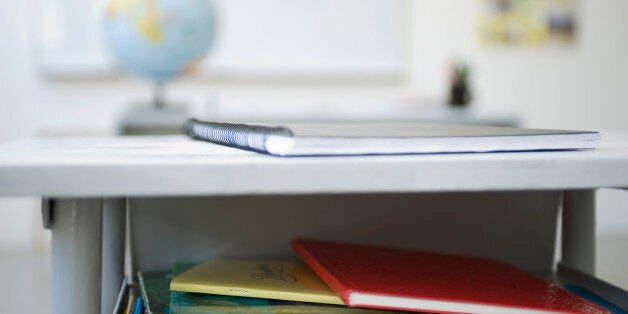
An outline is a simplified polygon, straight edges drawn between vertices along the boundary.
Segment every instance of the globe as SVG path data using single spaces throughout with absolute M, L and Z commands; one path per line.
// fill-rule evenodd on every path
M 212 6 L 209 0 L 108 0 L 104 3 L 104 10 L 102 24 L 105 39 L 122 68 L 137 75 L 151 79 L 159 84 L 179 75 L 194 67 L 207 53 L 214 37 L 214 19 Z

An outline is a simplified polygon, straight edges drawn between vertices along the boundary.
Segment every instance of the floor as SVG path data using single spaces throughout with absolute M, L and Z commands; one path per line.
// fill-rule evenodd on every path
M 0 314 L 27 313 L 49 313 L 50 297 L 49 283 L 50 281 L 50 255 L 34 254 L 30 252 L 0 252 Z

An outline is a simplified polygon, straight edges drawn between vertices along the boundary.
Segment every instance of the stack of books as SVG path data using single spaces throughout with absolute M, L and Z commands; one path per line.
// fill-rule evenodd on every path
M 200 263 L 177 263 L 168 271 L 138 272 L 139 290 L 136 297 L 132 292 L 123 310 L 133 314 L 150 313 L 190 314 L 213 313 L 396 313 L 400 311 L 450 313 L 609 313 L 613 311 L 578 296 L 554 284 L 501 262 L 474 257 L 300 239 L 292 240 L 292 247 L 303 261 L 214 259 Z

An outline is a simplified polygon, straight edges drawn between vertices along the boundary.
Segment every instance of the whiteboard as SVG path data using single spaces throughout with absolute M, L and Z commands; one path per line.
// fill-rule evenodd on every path
M 202 66 L 201 75 L 220 78 L 290 78 L 294 77 L 375 78 L 389 78 L 397 75 L 401 72 L 402 16 L 402 0 L 263 0 L 214 0 L 217 19 L 217 32 L 214 46 Z M 48 0 L 42 6 L 41 41 L 40 67 L 46 76 L 53 78 L 106 76 L 116 72 L 115 62 L 102 42 L 99 26 L 98 0 Z

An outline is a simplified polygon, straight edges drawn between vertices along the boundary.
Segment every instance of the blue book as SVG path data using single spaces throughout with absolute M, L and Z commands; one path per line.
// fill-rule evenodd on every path
M 580 286 L 568 284 L 563 286 L 563 288 L 591 302 L 603 307 L 609 311 L 614 314 L 628 314 L 628 312 L 624 310 L 612 303 L 604 299 L 590 291 Z
M 142 314 L 143 312 L 143 300 L 141 296 L 136 299 L 133 309 L 132 314 Z

